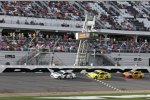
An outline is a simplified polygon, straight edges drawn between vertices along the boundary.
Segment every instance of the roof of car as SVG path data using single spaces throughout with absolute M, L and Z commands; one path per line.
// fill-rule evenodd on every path
M 66 73 L 72 73 L 65 70 L 61 70 L 57 72 Z
M 132 72 L 139 72 L 141 71 L 133 70 L 129 70 Z
M 61 72 L 66 72 L 68 71 L 62 70 L 58 71 Z
M 104 72 L 106 71 L 100 70 L 96 70 L 95 71 L 100 72 Z

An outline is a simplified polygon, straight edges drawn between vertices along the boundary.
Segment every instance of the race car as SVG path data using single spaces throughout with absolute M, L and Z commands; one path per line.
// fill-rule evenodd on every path
M 99 80 L 102 79 L 104 79 L 109 78 L 107 79 L 111 78 L 111 74 L 107 72 L 100 70 L 96 70 L 93 72 L 87 73 L 87 77 Z
M 144 73 L 140 72 L 142 71 L 131 70 L 127 72 L 125 72 L 123 73 L 123 77 L 128 78 L 143 78 L 144 77 Z
M 51 78 L 60 79 L 72 79 L 76 78 L 76 75 L 74 73 L 62 70 L 61 70 L 57 72 L 51 72 L 50 76 Z

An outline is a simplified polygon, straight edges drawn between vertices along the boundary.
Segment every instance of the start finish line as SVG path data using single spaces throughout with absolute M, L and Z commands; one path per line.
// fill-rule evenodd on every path
M 53 69 L 53 71 L 66 70 L 73 70 L 73 72 L 82 72 L 80 71 L 84 70 L 88 72 L 91 72 L 95 70 L 101 69 L 105 71 L 117 73 L 115 72 L 122 72 L 132 70 L 130 69 L 141 70 L 142 72 L 149 73 L 150 71 L 150 67 L 148 66 L 50 66 L 34 65 L 0 65 L 0 73 L 7 72 L 51 72 Z

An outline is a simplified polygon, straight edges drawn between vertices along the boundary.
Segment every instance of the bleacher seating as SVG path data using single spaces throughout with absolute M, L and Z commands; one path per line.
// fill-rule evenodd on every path
M 45 23 L 43 22 L 39 22 L 28 20 L 28 18 L 29 17 L 35 18 L 54 19 L 59 19 L 64 20 L 64 22 L 67 20 L 74 20 L 83 21 L 84 19 L 85 14 L 92 15 L 90 16 L 96 15 L 98 21 L 103 24 L 98 28 L 104 28 L 120 30 L 143 31 L 149 31 L 150 29 L 150 20 L 149 22 L 150 16 L 150 2 L 148 1 L 75 1 L 77 2 L 71 1 L 1 1 L 0 4 L 1 5 L 0 12 L 1 15 L 15 16 L 19 16 L 26 17 L 27 19 L 24 23 L 26 24 L 37 25 L 45 25 Z M 70 27 L 70 25 L 61 23 L 60 25 L 63 27 Z M 16 20 L 17 23 L 21 23 L 20 18 L 17 22 Z M 80 25 L 72 25 L 75 26 L 82 26 Z M 7 21 L 4 19 L 5 22 L 9 22 Z M 96 25 L 99 26 L 99 24 Z M 106 27 L 101 27 L 104 26 Z

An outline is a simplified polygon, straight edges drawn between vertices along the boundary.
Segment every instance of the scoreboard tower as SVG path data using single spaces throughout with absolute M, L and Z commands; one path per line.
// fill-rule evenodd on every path
M 95 22 L 95 15 L 92 21 L 88 21 L 88 19 L 86 15 L 82 30 L 82 32 L 76 33 L 76 39 L 79 40 L 80 40 L 78 48 L 76 57 L 75 62 L 75 64 L 73 65 L 78 66 L 86 66 L 88 63 L 88 57 L 89 59 L 88 55 L 89 57 L 88 52 L 88 46 L 89 48 L 88 40 L 92 38 L 97 38 L 98 36 L 98 34 L 93 32 L 96 32 L 96 30 L 94 30 Z

